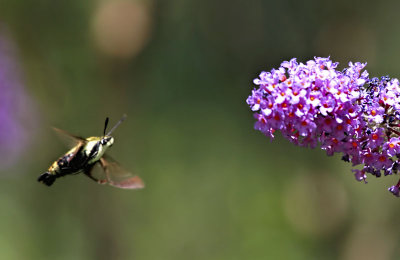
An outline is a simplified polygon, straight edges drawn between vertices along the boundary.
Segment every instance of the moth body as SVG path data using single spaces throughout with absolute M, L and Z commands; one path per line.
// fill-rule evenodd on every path
M 46 172 L 39 176 L 38 181 L 50 186 L 52 185 L 57 178 L 67 175 L 77 174 L 82 172 L 90 178 L 101 184 L 107 183 L 115 187 L 132 189 L 144 187 L 143 183 L 138 176 L 134 176 L 122 168 L 115 161 L 105 154 L 108 148 L 112 146 L 114 142 L 114 138 L 109 135 L 125 118 L 124 116 L 112 129 L 107 135 L 105 133 L 108 122 L 108 118 L 106 119 L 104 131 L 104 135 L 100 137 L 89 137 L 85 139 L 69 134 L 64 131 L 59 129 L 55 129 L 56 131 L 73 139 L 77 144 L 52 164 Z M 94 176 L 93 170 L 98 163 L 104 172 L 103 177 L 99 178 Z

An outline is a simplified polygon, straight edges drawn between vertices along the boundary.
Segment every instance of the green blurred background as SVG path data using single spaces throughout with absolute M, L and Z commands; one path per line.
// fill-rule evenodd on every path
M 397 182 L 397 177 L 369 178 L 367 186 L 354 180 L 350 165 L 341 161 L 339 156 L 327 157 L 323 151 L 296 147 L 279 136 L 272 142 L 253 129 L 254 118 L 245 101 L 253 88 L 252 81 L 261 71 L 278 67 L 281 61 L 296 57 L 303 62 L 315 56 L 329 56 L 343 67 L 350 61 L 368 62 L 367 70 L 374 76 L 400 77 L 400 27 L 397 19 L 400 1 L 281 1 L 261 0 L 245 1 L 125 0 L 60 0 L 0 0 L 0 43 L 0 77 L 6 78 L 0 84 L 4 112 L 11 124 L 0 123 L 0 259 L 155 259 L 398 259 L 400 200 L 388 193 L 387 188 Z M 36 178 L 67 149 L 50 130 L 52 125 L 82 136 L 101 135 L 105 117 L 109 116 L 113 125 L 125 112 L 129 117 L 114 134 L 115 144 L 109 153 L 127 168 L 139 174 L 146 183 L 145 190 L 129 191 L 98 185 L 82 175 L 61 178 L 50 188 L 36 182 Z

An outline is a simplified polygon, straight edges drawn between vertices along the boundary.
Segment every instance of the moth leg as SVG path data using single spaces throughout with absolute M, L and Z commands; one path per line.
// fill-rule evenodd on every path
M 99 184 L 103 184 L 107 183 L 107 180 L 105 179 L 99 179 L 95 178 L 92 174 L 92 170 L 93 170 L 95 164 L 92 165 L 84 169 L 84 171 L 83 171 L 85 175 L 89 177 L 91 179 Z
M 100 158 L 99 163 L 100 161 L 100 164 L 104 171 L 106 175 L 106 178 L 109 179 L 105 181 L 107 182 L 110 181 L 109 172 L 107 167 L 106 162 L 104 158 Z
M 104 184 L 108 182 L 107 181 L 106 179 L 102 179 L 102 180 L 94 178 L 90 173 L 88 173 L 84 172 L 86 176 L 87 176 L 91 179 L 100 184 Z

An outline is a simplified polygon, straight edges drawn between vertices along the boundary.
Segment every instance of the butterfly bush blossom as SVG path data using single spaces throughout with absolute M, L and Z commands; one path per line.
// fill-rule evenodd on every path
M 275 132 L 279 130 L 285 138 L 297 145 L 314 148 L 318 145 L 330 155 L 341 152 L 343 161 L 351 162 L 353 166 L 361 165 L 360 169 L 352 169 L 357 180 L 366 182 L 367 173 L 377 176 L 396 174 L 399 169 L 400 157 L 400 88 L 398 79 L 391 79 L 387 76 L 380 78 L 369 78 L 368 72 L 363 70 L 367 63 L 349 63 L 349 67 L 341 71 L 337 70 L 338 62 L 333 62 L 328 58 L 317 57 L 303 64 L 297 62 L 295 58 L 289 61 L 284 61 L 278 69 L 274 69 L 269 72 L 262 72 L 254 82 L 257 87 L 248 98 L 247 102 L 254 114 L 256 120 L 255 128 L 273 140 Z M 400 197 L 400 180 L 396 185 L 387 189 L 396 196 Z

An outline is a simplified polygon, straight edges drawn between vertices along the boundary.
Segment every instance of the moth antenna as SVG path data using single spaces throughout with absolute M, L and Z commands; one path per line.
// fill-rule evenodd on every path
M 105 136 L 107 127 L 108 125 L 109 119 L 107 116 L 106 118 L 104 127 L 103 136 Z
M 107 134 L 108 137 L 126 118 L 127 116 L 125 113 L 122 117 L 114 126 Z

